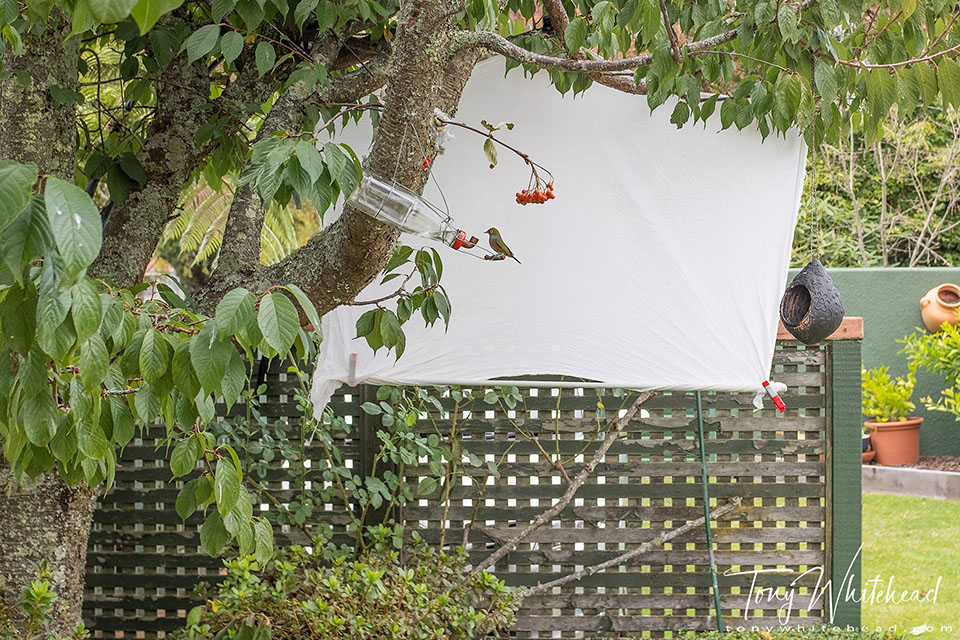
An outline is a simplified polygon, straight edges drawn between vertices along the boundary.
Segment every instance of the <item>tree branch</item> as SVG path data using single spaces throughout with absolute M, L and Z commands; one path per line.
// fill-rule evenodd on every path
M 701 516 L 696 519 L 688 522 L 681 526 L 665 532 L 631 550 L 602 563 L 588 567 L 549 582 L 518 590 L 518 596 L 525 597 L 545 592 L 569 582 L 588 577 L 604 570 L 624 564 L 639 556 L 656 548 L 661 548 L 663 544 L 702 526 L 705 522 L 705 517 Z M 735 496 L 722 505 L 710 512 L 711 520 L 716 519 L 736 509 L 741 503 L 743 499 L 739 496 Z
M 659 5 L 663 20 L 669 40 L 673 57 L 678 64 L 682 64 L 683 59 L 678 44 L 677 37 L 672 24 L 669 18 L 668 9 L 664 0 L 659 0 Z
M 238 286 L 260 281 L 266 269 L 260 262 L 260 238 L 265 216 L 265 205 L 247 185 L 237 190 L 229 212 L 217 268 L 198 298 L 199 307 L 210 314 L 226 292 Z M 303 108 L 310 99 L 317 99 L 323 103 L 338 103 L 353 102 L 382 86 L 385 81 L 390 59 L 389 54 L 384 54 L 364 67 L 335 78 L 321 90 L 315 92 L 302 82 L 296 83 L 281 94 L 274 104 L 260 128 L 257 139 L 276 131 L 300 131 L 305 117 Z M 336 51 L 330 50 L 327 54 L 336 56 Z M 268 281 L 267 286 L 278 281 Z
M 476 575 L 494 565 L 511 551 L 515 549 L 520 542 L 541 526 L 551 520 L 565 508 L 573 498 L 578 489 L 583 485 L 617 439 L 622 431 L 633 417 L 647 401 L 656 395 L 656 391 L 643 391 L 638 397 L 624 415 L 615 419 L 610 423 L 605 438 L 591 459 L 568 485 L 564 493 L 552 507 L 539 515 L 517 535 L 505 543 L 469 572 L 471 576 Z
M 648 53 L 636 56 L 610 60 L 579 60 L 539 54 L 523 48 L 492 32 L 479 31 L 475 32 L 460 31 L 455 36 L 456 47 L 481 47 L 500 54 L 523 64 L 527 64 L 541 68 L 584 73 L 599 72 L 624 71 L 651 64 L 653 60 L 652 54 Z M 684 48 L 693 53 L 718 46 L 734 40 L 738 34 L 738 29 L 732 29 L 717 35 L 687 44 Z M 817 0 L 804 0 L 795 6 L 800 11 L 813 6 Z

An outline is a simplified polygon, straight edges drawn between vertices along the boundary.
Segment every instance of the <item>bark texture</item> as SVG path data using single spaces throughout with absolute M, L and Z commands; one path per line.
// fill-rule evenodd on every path
M 7 45 L 3 49 L 3 69 L 15 74 L 0 81 L 0 157 L 11 158 L 24 163 L 33 162 L 40 168 L 40 173 L 55 176 L 72 181 L 76 162 L 76 112 L 74 106 L 57 103 L 48 90 L 52 85 L 78 90 L 77 62 L 80 47 L 76 38 L 63 42 L 71 29 L 66 20 L 58 20 L 55 11 L 50 26 L 38 35 L 31 33 L 23 34 L 23 54 L 15 58 Z
M 33 580 L 42 564 L 48 567 L 50 580 L 59 597 L 54 604 L 54 623 L 50 633 L 68 633 L 79 624 L 81 619 L 86 551 L 94 497 L 90 488 L 69 489 L 56 471 L 20 483 L 10 472 L 5 460 L 0 456 L 0 595 L 5 605 L 13 605 L 19 597 L 21 587 Z M 0 156 L 38 165 L 41 175 L 49 175 L 72 181 L 76 164 L 76 117 L 74 105 L 59 104 L 50 96 L 49 87 L 55 85 L 76 90 L 78 86 L 77 62 L 79 51 L 78 38 L 64 42 L 71 26 L 54 11 L 49 28 L 39 34 L 25 33 L 23 37 L 24 52 L 15 58 L 5 49 L 3 64 L 4 70 L 24 72 L 32 80 L 25 86 L 16 76 L 0 81 Z
M 433 123 L 435 108 L 454 114 L 465 85 L 478 59 L 477 51 L 453 47 L 454 32 L 449 24 L 450 4 L 439 0 L 419 0 L 407 3 L 398 19 L 398 29 L 393 45 L 386 95 L 386 104 L 364 171 L 390 179 L 418 193 L 422 190 L 430 173 L 422 166 L 424 156 L 436 156 L 437 133 Z M 246 286 L 261 292 L 271 285 L 293 283 L 301 287 L 313 301 L 321 315 L 344 303 L 352 301 L 361 290 L 374 279 L 392 255 L 399 232 L 348 206 L 339 219 L 281 262 L 268 267 L 258 267 Z M 229 288 L 209 292 L 211 298 L 219 299 Z
M 42 566 L 48 570 L 47 578 L 59 597 L 54 603 L 52 624 L 48 629 L 49 638 L 72 633 L 81 621 L 87 546 L 93 508 L 95 502 L 93 490 L 85 486 L 68 488 L 56 472 L 42 474 L 35 480 L 24 479 L 20 481 L 13 477 L 5 460 L 0 456 L 0 584 L 0 596 L 6 608 L 15 612 L 21 588 L 36 579 Z

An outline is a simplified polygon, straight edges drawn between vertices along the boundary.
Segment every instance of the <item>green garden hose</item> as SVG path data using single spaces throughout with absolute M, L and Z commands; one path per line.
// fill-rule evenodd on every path
M 704 426 L 702 411 L 702 404 L 701 391 L 696 391 L 696 403 L 699 445 L 701 468 L 701 476 L 703 491 L 704 523 L 710 566 L 711 581 L 716 617 L 717 630 L 723 632 L 723 628 L 720 598 L 710 523 L 710 508 L 706 462 Z

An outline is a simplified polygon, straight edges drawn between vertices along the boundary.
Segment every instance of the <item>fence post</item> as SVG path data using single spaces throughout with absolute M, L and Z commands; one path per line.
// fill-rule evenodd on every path
M 860 550 L 861 538 L 861 432 L 863 420 L 861 410 L 861 346 L 863 334 L 862 318 L 847 318 L 839 331 L 831 337 L 827 360 L 826 481 L 826 555 L 828 564 L 825 577 L 831 580 L 834 604 L 826 602 L 831 593 L 824 594 L 824 612 L 828 616 L 833 606 L 834 614 L 833 624 L 860 627 L 861 619 L 860 603 L 847 596 L 848 591 L 859 597 L 862 582 Z

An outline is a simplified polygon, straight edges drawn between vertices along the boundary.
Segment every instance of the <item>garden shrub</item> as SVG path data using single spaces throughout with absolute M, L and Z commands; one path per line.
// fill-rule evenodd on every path
M 800 629 L 787 627 L 767 630 L 751 630 L 749 622 L 743 625 L 749 630 L 743 631 L 719 632 L 715 631 L 706 633 L 689 632 L 682 636 L 682 640 L 898 640 L 902 635 L 891 631 L 869 630 L 856 630 L 849 628 L 825 624 Z
M 79 625 L 69 637 L 49 632 L 53 614 L 53 604 L 58 598 L 58 594 L 52 589 L 46 565 L 41 567 L 36 579 L 29 584 L 20 588 L 20 595 L 13 607 L 9 608 L 4 604 L 4 592 L 7 587 L 0 582 L 0 640 L 80 640 L 89 636 L 83 625 Z
M 350 640 L 387 640 L 470 639 L 505 632 L 511 627 L 518 604 L 504 582 L 485 572 L 473 577 L 468 577 L 466 554 L 462 551 L 442 553 L 426 545 L 418 536 L 400 551 L 392 547 L 394 531 L 375 527 L 373 533 L 381 538 L 360 555 L 342 554 L 327 543 L 315 551 L 299 546 L 285 547 L 262 571 L 252 556 L 226 562 L 228 577 L 208 598 L 205 604 L 190 610 L 187 627 L 177 637 L 183 640 L 234 638 L 245 640 L 300 640 L 304 638 Z

